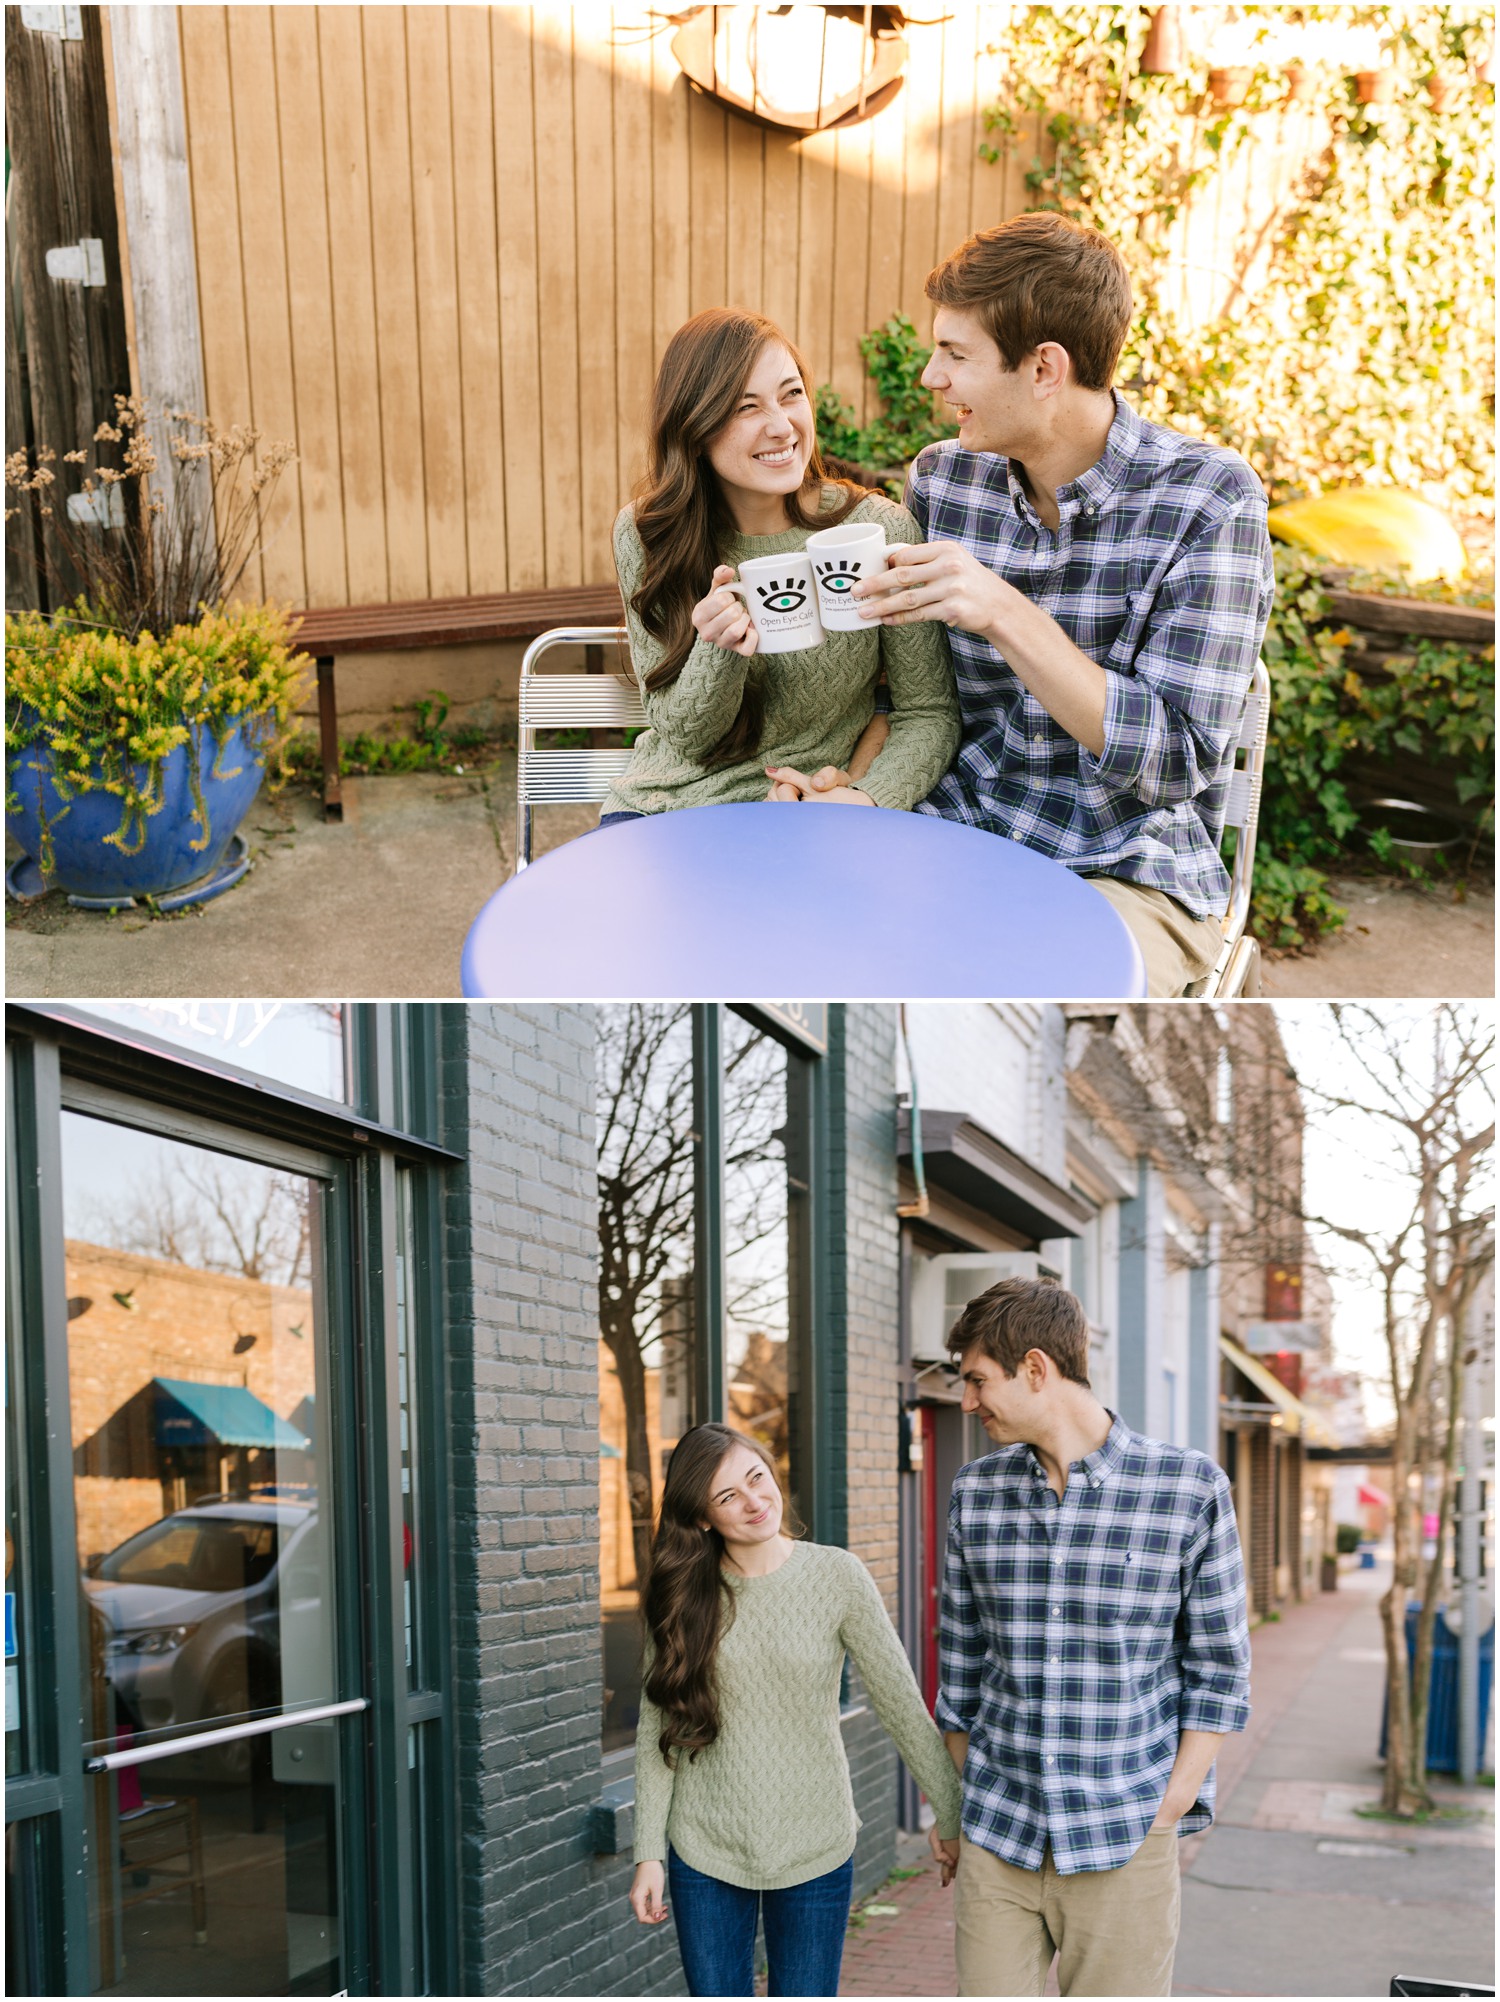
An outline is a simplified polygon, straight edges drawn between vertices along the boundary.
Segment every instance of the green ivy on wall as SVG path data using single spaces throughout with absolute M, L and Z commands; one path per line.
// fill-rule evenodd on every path
M 1238 449 L 1264 477 L 1272 503 L 1350 482 L 1412 486 L 1446 507 L 1485 514 L 1493 511 L 1493 89 L 1474 77 L 1494 29 L 1490 10 L 1468 6 L 1243 7 L 1248 27 L 1378 32 L 1395 85 L 1390 103 L 1360 104 L 1354 78 L 1327 68 L 1311 71 L 1329 127 L 1328 144 L 1275 233 L 1267 272 L 1207 326 L 1179 326 L 1169 306 L 1174 226 L 1187 199 L 1201 199 L 1265 113 L 1287 95 L 1284 54 L 1255 68 L 1241 107 L 1216 109 L 1208 87 L 1208 51 L 1198 50 L 1174 76 L 1146 76 L 1139 67 L 1150 11 L 1131 4 L 1032 7 L 1017 15 L 1006 37 L 1001 101 L 986 113 L 991 161 L 1019 148 L 1022 120 L 1041 112 L 1056 152 L 1025 169 L 1031 208 L 1052 208 L 1100 229 L 1118 245 L 1130 266 L 1137 307 L 1120 372 L 1144 415 Z M 1449 87 L 1440 111 L 1428 82 Z
M 1239 107 L 1215 106 L 1203 49 L 1169 77 L 1140 73 L 1150 8 L 1107 4 L 1018 8 L 1006 33 L 1001 101 L 986 113 L 988 161 L 1016 155 L 1036 115 L 1044 117 L 1049 153 L 1024 165 L 1030 207 L 1055 209 L 1106 232 L 1128 260 L 1137 305 L 1119 376 L 1143 416 L 1240 451 L 1261 475 L 1272 503 L 1353 483 L 1416 488 L 1449 512 L 1493 519 L 1493 89 L 1475 75 L 1494 28 L 1489 10 L 1467 6 L 1242 7 L 1246 30 L 1373 31 L 1393 77 L 1390 102 L 1361 104 L 1354 77 L 1327 67 L 1311 72 L 1329 139 L 1276 228 L 1267 261 L 1217 321 L 1191 328 L 1173 314 L 1175 228 L 1186 202 L 1212 199 L 1212 183 L 1288 89 L 1284 52 L 1253 67 Z M 1304 555 L 1278 548 L 1278 594 L 1264 646 L 1274 693 L 1251 926 L 1265 943 L 1286 946 L 1342 923 L 1325 871 L 1371 855 L 1350 790 L 1348 762 L 1418 754 L 1451 775 L 1456 802 L 1479 811 L 1480 838 L 1493 828 L 1494 652 L 1422 640 L 1371 675 L 1359 672 L 1360 636 L 1330 625 L 1319 567 Z M 825 448 L 871 471 L 903 467 L 925 443 L 951 434 L 918 379 L 930 351 L 899 313 L 860 342 L 884 409 L 864 428 L 828 385 L 819 390 L 819 432 Z M 1492 577 L 1461 588 L 1368 577 L 1345 581 L 1422 596 L 1493 600 Z

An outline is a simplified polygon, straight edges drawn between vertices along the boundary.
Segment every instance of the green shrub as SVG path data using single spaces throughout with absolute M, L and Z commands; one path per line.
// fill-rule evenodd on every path
M 1366 676 L 1357 671 L 1364 640 L 1356 631 L 1328 624 L 1329 601 L 1322 573 L 1303 552 L 1277 547 L 1275 554 L 1278 589 L 1263 648 L 1272 683 L 1272 706 L 1255 873 L 1252 930 L 1266 945 L 1285 946 L 1338 927 L 1345 913 L 1326 895 L 1326 866 L 1365 863 L 1373 847 L 1362 835 L 1346 772 L 1349 759 L 1388 760 L 1400 749 L 1426 758 L 1452 774 L 1455 804 L 1480 808 L 1476 838 L 1493 834 L 1494 649 L 1423 639 L 1385 660 L 1386 672 Z
M 1336 1550 L 1339 1555 L 1354 1554 L 1363 1538 L 1363 1533 L 1358 1525 L 1346 1523 L 1338 1523 L 1335 1530 Z
M 933 394 L 919 380 L 933 350 L 921 341 L 910 318 L 898 312 L 860 340 L 860 350 L 881 401 L 881 414 L 867 427 L 858 427 L 853 411 L 830 384 L 821 385 L 816 392 L 817 429 L 821 448 L 855 464 L 874 469 L 904 468 L 925 444 L 956 435 L 957 427 L 940 419 Z M 892 488 L 899 493 L 900 481 L 891 481 Z
M 121 824 L 106 840 L 128 854 L 139 852 L 145 840 L 145 823 L 163 804 L 163 765 L 171 752 L 206 728 L 221 755 L 237 727 L 264 762 L 272 790 L 286 775 L 285 751 L 310 660 L 292 650 L 288 615 L 275 607 L 256 605 L 204 612 L 196 623 L 176 625 L 161 640 L 145 629 L 133 639 L 97 624 L 83 602 L 52 619 L 27 611 L 5 617 L 7 811 L 19 808 L 14 779 L 26 750 L 39 744 L 51 754 L 55 785 L 65 801 L 100 791 L 121 800 Z M 211 831 L 194 761 L 189 761 L 199 848 L 207 846 Z M 44 825 L 42 868 L 53 867 L 50 831 Z

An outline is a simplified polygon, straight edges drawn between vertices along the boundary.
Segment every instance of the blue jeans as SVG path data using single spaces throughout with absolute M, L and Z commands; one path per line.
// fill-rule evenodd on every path
M 697 1997 L 750 1996 L 754 1994 L 754 1947 L 758 1912 L 763 1918 L 769 1969 L 770 1997 L 836 1996 L 852 1893 L 853 1859 L 823 1875 L 791 1887 L 763 1892 L 741 1888 L 696 1871 L 669 1849 L 668 1892 L 690 1994 Z

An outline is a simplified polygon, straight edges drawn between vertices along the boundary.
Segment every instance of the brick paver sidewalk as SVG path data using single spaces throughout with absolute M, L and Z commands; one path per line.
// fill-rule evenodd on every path
M 907 1865 L 916 1873 L 889 1881 L 855 1913 L 845 1953 L 840 1993 L 856 1996 L 953 1996 L 955 1989 L 952 1891 L 942 1891 L 936 1867 L 905 1837 Z M 1338 1656 L 1348 1628 L 1368 1619 L 1375 1581 L 1349 1575 L 1342 1590 L 1291 1608 L 1283 1619 L 1258 1627 L 1252 1637 L 1252 1717 L 1247 1731 L 1229 1737 L 1220 1756 L 1217 1811 L 1221 1821 L 1247 1818 L 1229 1812 L 1236 1791 L 1276 1725 L 1292 1708 L 1318 1664 Z M 1329 1825 L 1329 1810 L 1344 1808 L 1342 1798 L 1331 1800 L 1327 1785 L 1301 1787 L 1283 1782 L 1273 1785 L 1247 1815 L 1250 1826 L 1313 1828 L 1327 1836 L 1341 1832 Z M 1209 1833 L 1185 1839 L 1181 1852 L 1184 1871 L 1190 1870 Z M 1466 1845 L 1489 1835 L 1432 1831 L 1438 1841 Z M 1377 1788 L 1346 1790 L 1372 1800 Z M 870 1905 L 895 1908 L 894 1912 L 870 1914 Z M 1365 1834 L 1379 1836 L 1366 1821 L 1356 1824 Z M 1057 1994 L 1055 1969 L 1046 1993 Z M 1245 1798 L 1254 1801 L 1259 1784 Z

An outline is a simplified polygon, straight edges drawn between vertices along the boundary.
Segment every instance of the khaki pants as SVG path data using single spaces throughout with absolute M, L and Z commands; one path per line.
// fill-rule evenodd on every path
M 1211 969 L 1223 943 L 1222 921 L 1217 917 L 1195 918 L 1182 905 L 1161 890 L 1122 879 L 1096 875 L 1085 879 L 1115 907 L 1135 938 L 1144 960 L 1150 998 L 1176 998 Z
M 956 1957 L 959 1996 L 1042 1996 L 1054 1951 L 1058 1954 L 1061 1996 L 1169 1996 L 1180 1917 L 1180 1870 L 1176 1827 L 1149 1833 L 1128 1863 L 1114 1869 L 1059 1876 L 1048 1845 L 1040 1871 L 1021 1869 L 962 1838 L 955 1892 Z

